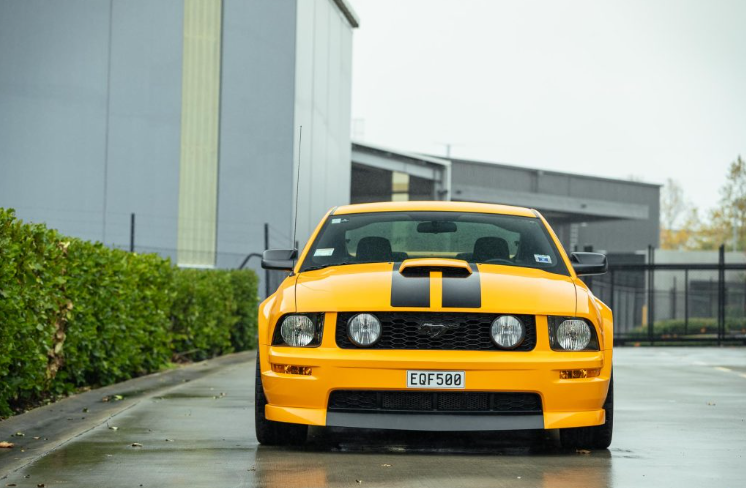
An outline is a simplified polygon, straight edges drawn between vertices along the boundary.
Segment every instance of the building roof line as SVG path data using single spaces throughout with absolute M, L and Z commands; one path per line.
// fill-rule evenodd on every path
M 348 0 L 332 0 L 348 21 L 352 28 L 358 28 L 360 24 L 360 20 L 359 17 L 352 7 Z
M 509 169 L 519 170 L 534 173 L 542 173 L 563 176 L 575 177 L 601 181 L 656 187 L 661 187 L 661 184 L 615 178 L 559 171 L 533 168 L 525 166 L 512 165 L 507 163 L 483 161 L 457 158 L 451 158 L 451 161 L 457 163 L 474 164 L 486 166 L 492 166 Z
M 375 144 L 365 143 L 356 140 L 352 140 L 353 149 L 358 148 L 362 150 L 367 150 L 390 154 L 391 155 L 414 160 L 426 163 L 436 164 L 442 166 L 451 166 L 451 160 L 431 156 L 413 152 L 405 151 Z

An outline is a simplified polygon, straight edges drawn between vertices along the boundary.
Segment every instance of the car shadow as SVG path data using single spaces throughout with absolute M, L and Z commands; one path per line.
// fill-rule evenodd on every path
M 310 428 L 307 444 L 302 448 L 308 451 L 394 453 L 443 454 L 477 454 L 524 455 L 531 452 L 554 453 L 561 454 L 566 451 L 561 448 L 556 432 L 531 430 L 522 431 L 474 432 L 426 432 L 370 429 L 322 428 Z
M 306 445 L 295 447 L 258 447 L 251 469 L 255 470 L 259 486 L 290 488 L 353 486 L 364 483 L 368 486 L 402 487 L 411 486 L 467 486 L 471 488 L 485 486 L 537 486 L 545 488 L 577 488 L 579 479 L 584 480 L 582 486 L 590 488 L 601 488 L 609 485 L 612 458 L 609 450 L 579 451 L 560 448 L 558 432 L 552 431 L 447 432 L 422 432 L 312 427 Z

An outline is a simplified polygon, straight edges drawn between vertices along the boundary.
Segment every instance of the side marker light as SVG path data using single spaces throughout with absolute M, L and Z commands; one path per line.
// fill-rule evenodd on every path
M 588 369 L 566 370 L 560 370 L 560 379 L 572 379 L 587 378 L 596 377 L 600 375 L 600 368 L 594 369 Z
M 272 371 L 276 373 L 288 374 L 301 375 L 312 375 L 312 367 L 304 366 L 287 365 L 279 364 L 272 364 L 271 367 Z

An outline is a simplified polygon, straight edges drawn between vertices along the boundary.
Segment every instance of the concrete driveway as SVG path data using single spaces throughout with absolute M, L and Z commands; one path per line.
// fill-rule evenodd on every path
M 16 442 L 16 449 L 0 449 L 0 486 L 45 487 L 333 487 L 563 487 L 741 487 L 746 479 L 746 349 L 688 348 L 619 348 L 615 353 L 616 411 L 614 441 L 610 450 L 581 453 L 559 449 L 556 433 L 465 435 L 312 429 L 308 445 L 301 449 L 259 447 L 253 433 L 253 357 L 249 354 L 210 368 L 208 372 L 185 382 L 171 383 L 130 399 L 130 404 L 113 414 L 95 418 L 85 430 L 24 460 L 21 450 L 33 449 L 33 442 L 44 442 L 44 428 L 28 424 L 23 437 L 10 437 L 23 416 L 0 423 L 0 439 Z

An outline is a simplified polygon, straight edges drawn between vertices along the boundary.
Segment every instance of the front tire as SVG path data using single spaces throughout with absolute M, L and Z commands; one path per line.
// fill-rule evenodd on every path
M 257 353 L 255 384 L 255 426 L 256 436 L 259 443 L 265 445 L 301 445 L 305 443 L 307 436 L 308 426 L 303 424 L 295 424 L 273 421 L 266 419 L 265 412 L 265 408 L 267 402 L 262 383 L 259 357 Z
M 607 397 L 604 403 L 604 409 L 606 413 L 606 419 L 604 424 L 598 426 L 575 428 L 560 429 L 560 440 L 563 448 L 588 449 L 607 449 L 610 445 L 612 440 L 614 404 L 613 397 L 613 375 L 611 376 Z

